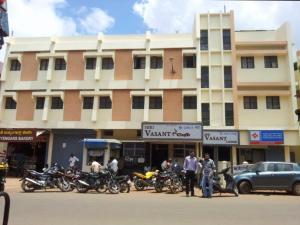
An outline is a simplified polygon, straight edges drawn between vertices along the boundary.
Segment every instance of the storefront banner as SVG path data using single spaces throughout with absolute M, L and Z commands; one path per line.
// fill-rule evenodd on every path
M 142 123 L 142 138 L 144 139 L 167 140 L 183 140 L 190 141 L 188 140 L 201 141 L 202 139 L 202 128 L 203 128 L 201 123 L 150 123 L 146 122 L 148 123 Z
M 0 129 L 0 141 L 5 142 L 23 142 L 32 141 L 35 139 L 36 135 L 36 131 L 31 129 Z
M 258 131 L 249 131 L 249 134 L 250 144 L 261 144 L 265 145 L 274 144 L 284 144 L 284 132 L 281 130 L 262 130 Z
M 203 144 L 212 145 L 239 145 L 239 132 L 237 131 L 215 131 L 204 130 L 203 133 Z

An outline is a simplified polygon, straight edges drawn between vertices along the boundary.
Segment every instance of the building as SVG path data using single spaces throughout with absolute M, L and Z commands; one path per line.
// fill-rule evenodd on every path
M 195 150 L 198 157 L 208 152 L 215 161 L 239 164 L 246 160 L 251 163 L 263 160 L 274 160 L 289 161 L 300 143 L 297 119 L 294 112 L 297 107 L 295 95 L 295 80 L 293 68 L 289 25 L 285 23 L 276 30 L 234 31 L 234 12 L 228 13 L 212 13 L 195 15 L 194 32 L 187 34 L 152 34 L 148 32 L 144 35 L 105 35 L 78 37 L 20 38 L 10 37 L 1 78 L 1 116 L 0 127 L 6 129 L 1 132 L 6 134 L 0 137 L 3 141 L 14 140 L 21 141 L 20 152 L 26 145 L 30 156 L 39 153 L 47 163 L 56 162 L 66 164 L 71 151 L 79 157 L 85 169 L 92 160 L 96 159 L 101 161 L 105 147 L 84 148 L 81 141 L 85 138 L 114 138 L 122 141 L 122 148 L 111 151 L 114 155 L 123 157 L 125 167 L 141 167 L 148 165 L 158 167 L 164 159 L 175 158 L 181 161 L 190 150 Z M 2 144 L 3 150 L 8 150 L 8 141 Z M 19 147 L 17 142 L 9 144 L 13 148 Z
M 297 99 L 297 110 L 294 112 L 296 113 L 298 117 L 298 121 L 300 121 L 300 85 L 299 87 L 300 81 L 300 49 L 296 54 L 297 58 L 296 62 L 294 62 L 295 79 L 296 81 L 296 96 L 295 96 Z M 295 156 L 292 157 L 295 157 L 295 161 L 300 162 L 300 146 L 298 151 L 295 151 Z

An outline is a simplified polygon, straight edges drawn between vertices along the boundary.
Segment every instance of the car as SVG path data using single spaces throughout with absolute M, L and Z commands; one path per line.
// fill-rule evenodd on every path
M 280 162 L 259 162 L 254 164 L 252 168 L 249 170 L 233 176 L 237 186 L 240 194 L 247 194 L 252 192 L 250 191 L 261 190 L 284 190 L 288 192 L 300 196 L 300 168 L 299 164 L 294 163 Z

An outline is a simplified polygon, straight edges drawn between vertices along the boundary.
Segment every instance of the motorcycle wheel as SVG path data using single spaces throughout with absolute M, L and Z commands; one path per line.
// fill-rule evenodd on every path
M 26 180 L 23 180 L 21 184 L 21 187 L 24 192 L 34 192 L 35 190 L 35 189 L 34 185 L 30 182 Z
M 134 181 L 134 185 L 136 190 L 139 191 L 143 191 L 145 188 L 145 186 L 143 182 L 139 179 L 138 179 Z
M 155 183 L 155 187 L 154 185 L 155 190 L 157 193 L 161 193 L 163 190 L 163 185 L 159 183 Z
M 106 192 L 108 188 L 106 184 L 101 184 L 98 186 L 97 187 L 95 190 L 99 193 L 105 193 Z
M 71 186 L 69 182 L 65 179 L 64 178 L 60 178 L 58 181 L 58 188 L 63 192 L 68 192 L 70 190 L 70 186 Z
M 123 181 L 120 185 L 120 192 L 122 193 L 126 193 L 124 192 L 129 193 L 130 191 L 130 185 L 124 182 Z
M 120 191 L 120 184 L 118 182 L 114 181 L 109 181 L 108 184 L 108 189 L 111 194 L 118 194 Z
M 76 188 L 79 193 L 86 193 L 88 191 L 88 187 L 87 187 L 83 185 L 78 182 L 76 185 Z

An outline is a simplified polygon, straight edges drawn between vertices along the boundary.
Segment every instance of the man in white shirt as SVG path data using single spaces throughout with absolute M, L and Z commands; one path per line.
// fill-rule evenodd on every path
M 108 165 L 111 170 L 116 174 L 118 170 L 118 162 L 116 158 L 111 158 L 111 160 L 109 164 Z
M 191 151 L 189 156 L 186 157 L 184 163 L 183 168 L 186 173 L 186 194 L 187 198 L 189 196 L 189 192 L 191 192 L 191 196 L 194 196 L 194 189 L 195 175 L 197 172 L 198 166 L 198 162 L 196 157 L 194 151 Z
M 95 173 L 99 173 L 101 171 L 102 167 L 102 165 L 96 161 L 93 161 L 91 165 L 91 172 Z
M 74 155 L 72 152 L 69 159 L 69 166 L 70 168 L 74 168 L 76 164 L 76 162 L 79 162 L 79 159 L 75 156 Z

